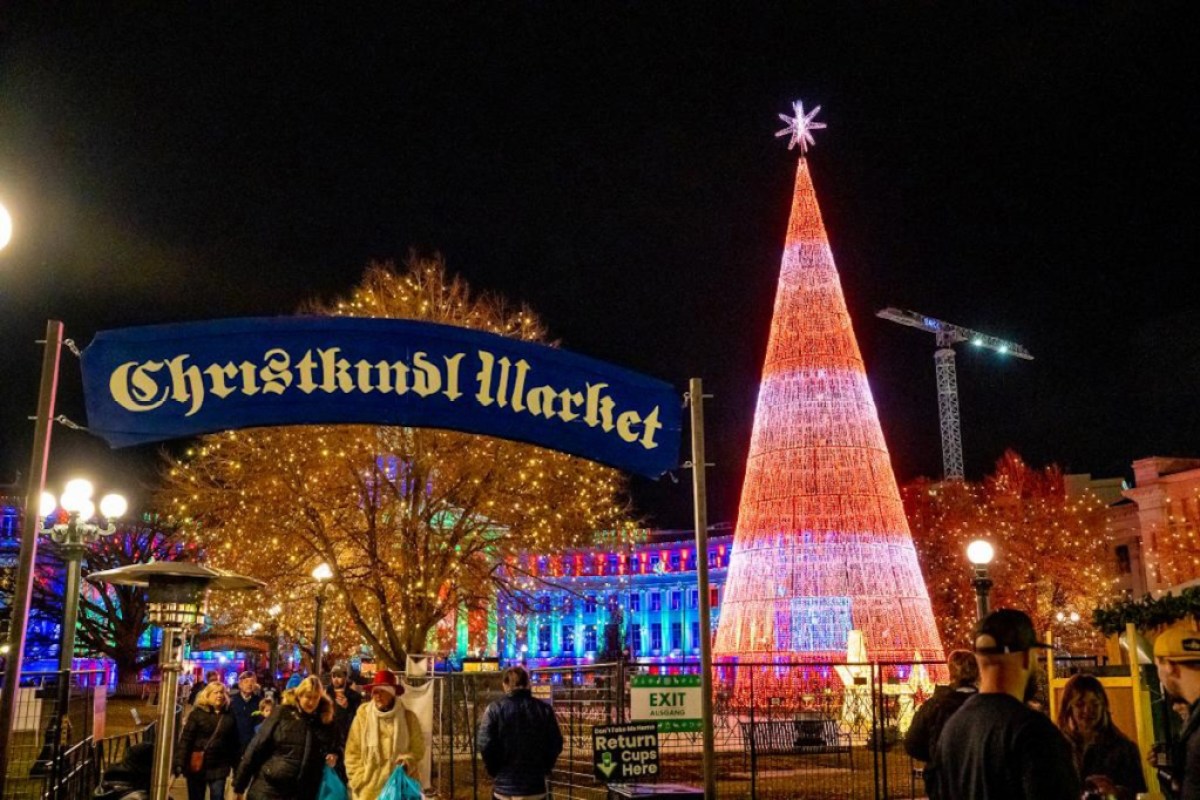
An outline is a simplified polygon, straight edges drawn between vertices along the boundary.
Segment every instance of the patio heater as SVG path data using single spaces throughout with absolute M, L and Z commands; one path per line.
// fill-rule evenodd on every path
M 182 650 L 185 632 L 201 625 L 205 614 L 208 590 L 237 590 L 256 589 L 263 585 L 261 581 L 192 563 L 170 562 L 155 562 L 118 568 L 90 574 L 88 580 L 95 583 L 148 587 L 148 620 L 163 631 L 159 660 L 161 679 L 151 791 L 151 800 L 167 800 L 170 781 L 175 737 L 176 709 L 179 677 L 182 667 Z

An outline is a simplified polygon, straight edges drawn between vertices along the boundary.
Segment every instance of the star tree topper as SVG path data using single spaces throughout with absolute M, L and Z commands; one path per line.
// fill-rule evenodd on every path
M 811 131 L 826 128 L 826 124 L 812 121 L 821 110 L 821 106 L 814 107 L 811 112 L 805 114 L 802 101 L 795 101 L 793 105 L 794 117 L 779 113 L 779 118 L 787 124 L 785 128 L 777 132 L 774 136 L 779 137 L 787 135 L 791 136 L 787 146 L 789 150 L 799 144 L 802 154 L 806 153 L 808 146 L 815 144 Z

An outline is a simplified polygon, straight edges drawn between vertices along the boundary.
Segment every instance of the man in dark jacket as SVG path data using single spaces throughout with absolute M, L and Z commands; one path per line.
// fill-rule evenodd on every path
M 494 779 L 493 795 L 496 800 L 511 800 L 515 798 L 534 800 L 546 797 L 547 778 L 563 748 L 563 740 L 553 709 L 547 704 L 532 697 L 528 673 L 523 667 L 510 667 L 503 673 L 502 684 L 507 696 L 494 702 L 487 708 L 477 733 L 477 746 L 488 772 Z
M 237 723 L 239 742 L 239 755 L 244 752 L 254 735 L 256 727 L 262 722 L 261 716 L 257 714 L 262 697 L 262 693 L 258 686 L 256 674 L 251 671 L 244 671 L 239 675 L 238 684 L 239 691 L 230 700 L 230 710 Z
M 932 697 L 923 704 L 916 712 L 903 742 L 905 750 L 911 758 L 925 762 L 925 784 L 931 800 L 936 800 L 936 782 L 932 779 L 933 773 L 930 763 L 941 731 L 947 720 L 962 706 L 964 702 L 978 691 L 979 672 L 974 654 L 966 650 L 954 650 L 947 659 L 950 681 L 950 685 L 937 687 Z

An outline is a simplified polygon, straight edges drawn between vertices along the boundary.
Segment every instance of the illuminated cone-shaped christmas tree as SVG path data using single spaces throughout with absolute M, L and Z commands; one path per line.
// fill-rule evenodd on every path
M 943 653 L 887 450 L 805 159 L 799 163 L 772 323 L 759 394 L 736 531 L 714 650 L 716 657 L 747 662 L 816 662 L 845 660 L 849 630 L 862 630 L 871 660 L 942 660 Z M 811 144 L 809 130 L 821 126 L 796 103 L 796 118 L 785 117 L 793 144 Z

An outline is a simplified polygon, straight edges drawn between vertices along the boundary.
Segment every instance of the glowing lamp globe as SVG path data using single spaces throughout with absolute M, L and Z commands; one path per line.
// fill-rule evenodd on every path
M 4 249 L 8 245 L 11 240 L 13 231 L 13 224 L 11 216 L 7 209 L 0 203 L 0 249 Z
M 969 562 L 976 566 L 981 567 L 986 566 L 992 562 L 995 554 L 993 546 L 985 540 L 975 540 L 968 545 L 967 550 L 967 557 Z
M 39 517 L 44 519 L 54 513 L 58 506 L 58 501 L 52 493 L 47 491 L 43 491 L 40 496 L 39 503 Z
M 91 520 L 96 515 L 96 505 L 90 500 L 77 501 L 77 506 L 76 510 L 81 521 Z
M 107 519 L 115 519 L 124 515 L 128 508 L 128 504 L 126 500 L 122 495 L 113 493 L 104 496 L 100 502 L 100 509 L 101 515 Z
M 332 568 L 326 563 L 323 562 L 314 568 L 311 574 L 314 579 L 320 582 L 330 580 L 333 576 Z
M 68 481 L 64 489 L 63 495 L 64 499 L 69 496 L 81 498 L 85 500 L 90 500 L 94 493 L 94 487 L 92 483 L 86 479 L 82 478 L 77 478 Z

